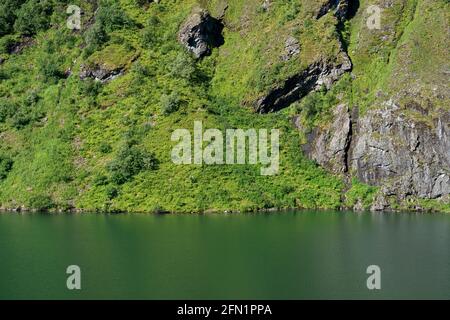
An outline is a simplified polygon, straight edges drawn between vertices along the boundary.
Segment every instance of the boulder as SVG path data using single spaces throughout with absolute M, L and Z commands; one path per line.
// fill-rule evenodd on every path
M 221 21 L 211 16 L 208 11 L 202 9 L 198 9 L 185 21 L 180 30 L 178 35 L 178 39 L 189 51 L 193 53 L 196 58 L 201 58 L 211 53 L 211 48 L 220 46 L 224 43 L 224 39 L 222 33 L 224 27 Z

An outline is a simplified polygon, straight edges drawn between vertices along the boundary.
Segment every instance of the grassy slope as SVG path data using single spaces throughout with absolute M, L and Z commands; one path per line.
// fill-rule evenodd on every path
M 365 1 L 361 1 L 361 10 L 348 27 L 351 35 L 350 49 L 357 77 L 354 82 L 348 75 L 329 93 L 319 92 L 277 114 L 255 115 L 245 105 L 245 101 L 252 101 L 275 83 L 300 70 L 320 56 L 333 59 L 338 48 L 334 17 L 330 14 L 316 22 L 310 17 L 319 4 L 308 1 L 293 1 L 286 4 L 276 2 L 268 13 L 260 10 L 260 1 L 230 1 L 226 15 L 225 44 L 201 62 L 194 63 L 177 42 L 176 36 L 179 26 L 198 3 L 192 0 L 168 1 L 142 9 L 132 0 L 121 0 L 120 5 L 133 24 L 109 31 L 109 40 L 88 57 L 83 54 L 83 35 L 63 28 L 65 21 L 64 6 L 57 7 L 52 17 L 53 28 L 37 33 L 35 44 L 18 55 L 1 54 L 7 59 L 1 67 L 0 103 L 15 111 L 0 123 L 0 154 L 8 155 L 14 162 L 12 169 L 0 184 L 0 205 L 9 208 L 23 206 L 27 208 L 57 207 L 62 209 L 72 207 L 88 210 L 131 211 L 153 211 L 164 210 L 186 212 L 205 210 L 252 210 L 275 207 L 336 208 L 342 205 L 341 194 L 344 184 L 339 177 L 334 177 L 304 158 L 299 147 L 302 137 L 292 128 L 290 116 L 298 113 L 309 126 L 326 120 L 330 109 L 339 99 L 371 107 L 376 91 L 383 87 L 394 87 L 389 81 L 402 60 L 396 58 L 402 49 L 396 42 L 409 43 L 417 34 L 410 31 L 416 23 L 428 34 L 424 23 L 425 15 L 408 24 L 413 1 L 405 1 L 408 5 L 400 9 L 403 18 L 393 24 L 399 31 L 387 43 L 376 43 L 381 49 L 374 53 L 371 45 L 360 37 L 369 37 L 363 27 Z M 282 132 L 280 174 L 274 177 L 260 177 L 258 166 L 176 166 L 170 160 L 171 147 L 170 136 L 175 128 L 192 128 L 195 120 L 202 120 L 205 128 L 280 128 Z M 118 185 L 111 180 L 108 164 L 116 158 L 120 149 L 130 140 L 136 141 L 140 149 L 153 152 L 160 163 L 158 169 L 143 171 L 124 184 Z M 125 67 L 125 74 L 104 85 L 78 79 L 81 64 L 100 64 Z M 300 56 L 282 65 L 279 58 L 285 40 L 290 34 L 301 41 L 302 50 Z M 161 96 L 174 93 L 180 98 L 179 110 L 167 115 L 161 111 Z M 55 65 L 61 72 L 71 68 L 72 75 L 66 79 L 48 76 L 47 65 Z M 367 197 L 367 187 L 356 183 L 348 198 Z M 79 4 L 85 9 L 84 24 L 92 16 L 94 8 L 82 0 Z M 223 0 L 215 0 L 206 4 L 212 12 L 220 12 Z M 429 14 L 439 14 L 430 1 L 418 1 L 433 9 Z M 152 16 L 159 19 L 158 24 L 148 22 Z M 20 113 L 31 118 L 21 122 Z M 444 21 L 435 18 L 436 28 Z M 416 69 L 423 71 L 423 66 L 419 64 Z M 395 58 L 386 60 L 392 54 Z

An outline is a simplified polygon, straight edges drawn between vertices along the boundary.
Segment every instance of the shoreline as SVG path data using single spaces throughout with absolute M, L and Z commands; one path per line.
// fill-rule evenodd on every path
M 277 208 L 260 209 L 251 211 L 229 210 L 216 210 L 210 209 L 202 211 L 143 211 L 135 210 L 131 211 L 125 210 L 104 210 L 82 209 L 77 208 L 69 209 L 49 209 L 45 210 L 39 209 L 17 208 L 6 208 L 0 207 L 0 214 L 8 213 L 11 214 L 32 214 L 36 213 L 41 214 L 102 214 L 106 215 L 125 214 L 159 215 L 220 215 L 248 214 L 281 213 L 311 211 L 325 212 L 328 211 L 342 212 L 361 213 L 399 213 L 422 214 L 450 214 L 450 212 L 440 210 L 420 208 L 415 210 L 402 208 L 397 209 L 387 208 L 383 210 L 356 210 L 352 208 L 340 208 L 336 209 L 330 208 Z

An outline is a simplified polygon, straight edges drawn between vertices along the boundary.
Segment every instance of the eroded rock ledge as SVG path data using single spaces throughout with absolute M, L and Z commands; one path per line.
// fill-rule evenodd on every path
M 286 80 L 284 84 L 272 90 L 266 95 L 261 98 L 256 102 L 255 111 L 259 113 L 266 113 L 278 111 L 288 106 L 294 102 L 300 99 L 312 91 L 319 89 L 324 85 L 328 89 L 330 89 L 332 84 L 339 79 L 346 72 L 351 70 L 352 64 L 349 57 L 345 52 L 341 52 L 341 63 L 333 63 L 323 60 L 312 64 L 304 71 Z

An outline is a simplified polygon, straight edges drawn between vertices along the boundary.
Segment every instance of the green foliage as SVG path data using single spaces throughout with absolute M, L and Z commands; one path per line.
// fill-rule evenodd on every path
M 85 54 L 86 58 L 88 56 L 101 47 L 101 45 L 108 41 L 109 38 L 105 30 L 103 25 L 99 23 L 95 23 L 91 28 L 86 31 L 85 36 L 86 45 Z
M 49 83 L 53 83 L 62 78 L 64 78 L 64 74 L 59 57 L 53 54 L 45 54 L 38 59 L 38 69 L 40 74 L 45 82 Z
M 0 98 L 0 123 L 5 122 L 7 118 L 11 117 L 14 113 L 17 107 L 11 101 L 7 99 L 2 98 L 1 100 Z
M 378 190 L 378 188 L 364 184 L 360 182 L 355 178 L 352 181 L 352 185 L 350 189 L 346 194 L 345 205 L 350 208 L 352 208 L 359 202 L 364 209 L 369 209 L 371 205 Z
M 116 158 L 108 166 L 108 170 L 111 175 L 111 180 L 115 183 L 119 185 L 131 180 L 134 176 L 142 171 L 147 170 L 153 170 L 157 169 L 158 163 L 157 159 L 155 158 L 154 154 L 142 150 L 135 145 L 131 145 L 127 143 L 125 146 L 120 149 Z
M 196 71 L 195 65 L 193 59 L 187 54 L 183 52 L 180 52 L 176 57 L 173 62 L 170 69 L 170 75 L 174 77 L 174 78 L 183 79 L 189 81 L 193 78 L 194 74 Z
M 111 152 L 112 150 L 112 149 L 111 145 L 105 142 L 102 142 L 99 148 L 99 151 L 104 154 L 107 154 Z
M 35 195 L 30 198 L 29 204 L 30 208 L 31 208 L 38 211 L 46 211 L 53 208 L 55 205 L 51 197 L 47 195 Z
M 119 192 L 117 188 L 118 187 L 116 187 L 112 185 L 108 185 L 106 188 L 106 194 L 109 200 L 116 198 L 119 194 Z
M 108 33 L 118 29 L 125 28 L 133 26 L 133 22 L 126 14 L 124 10 L 120 7 L 120 3 L 116 1 L 112 0 L 103 0 L 100 2 L 100 6 L 96 15 L 96 24 L 100 25 Z
M 14 23 L 16 19 L 16 12 L 19 7 L 26 1 L 24 0 L 3 0 L 0 4 L 0 36 L 8 34 L 12 32 L 14 28 Z
M 85 36 L 86 48 L 84 54 L 85 57 L 87 57 L 97 50 L 110 39 L 108 34 L 118 29 L 130 27 L 134 25 L 133 21 L 128 17 L 118 2 L 110 0 L 102 0 L 95 17 L 95 21 L 94 25 L 86 31 Z
M 12 169 L 13 165 L 13 161 L 12 159 L 5 155 L 0 154 L 0 181 L 6 178 L 8 174 Z
M 50 17 L 53 11 L 50 1 L 46 0 L 29 0 L 24 3 L 16 13 L 17 17 L 14 24 L 14 29 L 15 31 L 24 35 L 33 35 L 39 31 L 44 30 L 48 28 L 50 24 Z
M 443 88 L 446 81 L 436 81 L 446 63 L 445 33 L 428 31 L 443 30 L 446 21 L 444 1 L 398 0 L 383 11 L 383 30 L 368 30 L 365 26 L 367 1 L 360 1 L 360 10 L 350 22 L 340 25 L 331 13 L 317 20 L 313 16 L 319 6 L 319 1 L 273 1 L 270 10 L 261 10 L 261 0 L 227 0 L 228 7 L 223 18 L 225 43 L 205 59 L 194 60 L 177 41 L 178 29 L 199 2 L 195 0 L 170 0 L 148 5 L 141 0 L 105 1 L 78 1 L 84 13 L 82 22 L 84 33 L 69 30 L 65 27 L 66 15 L 61 1 L 26 1 L 3 0 L 0 5 L 0 55 L 3 62 L 0 68 L 0 153 L 15 161 L 12 166 L 3 160 L 6 179 L 1 180 L 0 205 L 4 207 L 23 206 L 48 209 L 77 207 L 85 210 L 198 212 L 204 210 L 253 211 L 266 208 L 336 208 L 355 205 L 359 200 L 368 208 L 376 189 L 355 182 L 346 195 L 343 181 L 308 160 L 300 151 L 302 137 L 292 125 L 292 116 L 301 116 L 302 124 L 309 128 L 329 123 L 332 109 L 340 102 L 366 109 L 372 106 L 378 90 L 404 90 L 403 84 L 415 83 L 422 85 L 440 83 Z M 171 162 L 171 133 L 178 128 L 192 128 L 194 121 L 202 120 L 204 128 L 281 129 L 280 173 L 270 177 L 261 176 L 258 165 L 238 166 L 178 166 Z M 345 76 L 329 90 L 319 90 L 280 112 L 264 115 L 253 114 L 251 107 L 255 101 L 320 59 L 338 62 L 340 48 L 339 37 L 343 38 L 354 65 L 353 76 Z M 121 76 L 104 83 L 90 79 L 80 80 L 78 76 L 82 65 L 124 71 Z M 10 50 L 23 36 L 14 32 L 14 24 L 20 34 L 36 36 L 27 48 L 18 54 L 10 54 Z M 292 36 L 300 42 L 300 53 L 284 61 L 286 39 Z M 224 0 L 200 1 L 216 17 L 222 14 Z M 445 95 L 445 90 L 439 88 L 427 97 L 431 105 L 447 101 L 434 98 Z M 410 66 L 414 66 L 415 79 L 403 77 Z M 431 201 L 422 206 L 438 208 L 446 207 Z M 62 72 L 70 68 L 72 75 L 66 78 Z M 418 15 L 414 15 L 414 3 L 419 3 Z M 126 146 L 118 148 L 125 139 Z
M 180 105 L 180 98 L 178 93 L 176 92 L 172 92 L 171 94 L 167 95 L 168 94 L 163 94 L 160 99 L 161 111 L 164 115 L 168 115 L 178 110 Z
M 159 44 L 161 40 L 160 37 L 161 22 L 157 16 L 152 16 L 148 19 L 147 24 L 143 32 L 142 41 L 142 46 L 150 49 L 155 46 Z
M 0 54 L 7 54 L 11 51 L 13 47 L 16 43 L 16 37 L 15 37 L 11 35 L 7 35 L 0 38 Z

